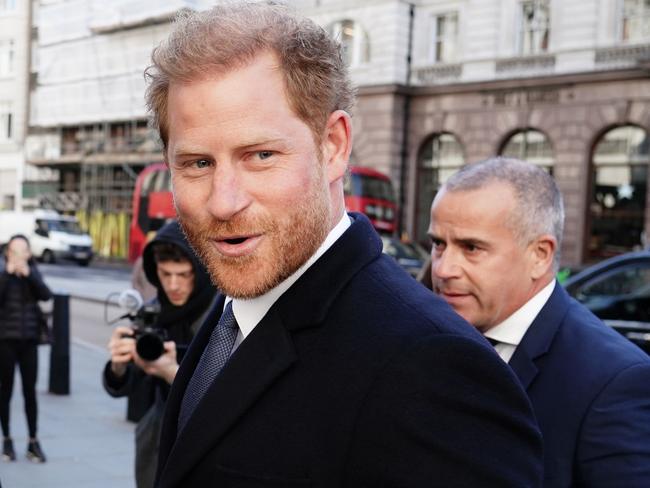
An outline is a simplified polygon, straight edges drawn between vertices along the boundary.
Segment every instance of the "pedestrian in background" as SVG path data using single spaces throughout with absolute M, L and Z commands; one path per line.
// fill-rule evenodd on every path
M 103 384 L 110 396 L 121 397 L 135 393 L 146 400 L 146 405 L 142 405 L 146 411 L 136 427 L 135 475 L 138 488 L 149 488 L 153 486 L 157 462 L 160 426 L 169 389 L 178 369 L 178 365 L 187 346 L 204 320 L 216 293 L 205 269 L 195 256 L 185 239 L 177 222 L 172 221 L 160 229 L 153 240 L 146 245 L 142 256 L 143 270 L 149 282 L 153 284 L 157 292 L 156 300 L 160 306 L 160 312 L 152 326 L 166 336 L 163 354 L 157 359 L 148 361 L 139 356 L 131 327 L 116 327 L 109 342 L 110 360 L 103 371 Z
M 0 418 L 3 434 L 3 461 L 14 461 L 16 457 L 10 432 L 10 404 L 13 388 L 15 365 L 18 364 L 21 374 L 25 413 L 27 418 L 29 437 L 27 452 L 27 458 L 34 462 L 44 463 L 46 459 L 37 438 L 37 409 L 36 386 L 38 366 L 38 355 L 37 346 L 45 323 L 45 319 L 37 302 L 49 300 L 52 296 L 51 292 L 45 284 L 31 254 L 28 239 L 22 235 L 14 235 L 5 246 L 5 262 L 0 271 Z
M 443 185 L 432 203 L 430 227 L 433 289 L 493 344 L 498 354 L 511 366 L 529 395 L 542 432 L 544 444 L 544 487 L 588 486 L 592 488 L 621 486 L 626 488 L 650 486 L 650 358 L 640 349 L 605 324 L 582 305 L 570 297 L 556 279 L 564 219 L 562 197 L 552 177 L 536 165 L 513 159 L 495 158 L 463 167 Z

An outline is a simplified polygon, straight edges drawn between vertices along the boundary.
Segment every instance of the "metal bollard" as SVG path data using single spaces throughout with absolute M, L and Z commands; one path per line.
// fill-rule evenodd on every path
M 70 393 L 70 324 L 69 295 L 62 293 L 54 293 L 53 300 L 52 342 L 50 356 L 49 392 L 54 394 L 67 395 Z

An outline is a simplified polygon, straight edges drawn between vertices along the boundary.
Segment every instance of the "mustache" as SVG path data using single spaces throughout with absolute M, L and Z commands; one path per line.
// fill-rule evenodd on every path
M 204 222 L 192 222 L 179 216 L 179 222 L 186 238 L 190 242 L 202 241 L 235 236 L 248 236 L 272 232 L 278 226 L 270 220 L 257 216 L 248 217 L 237 215 L 226 221 L 212 218 L 208 221 Z

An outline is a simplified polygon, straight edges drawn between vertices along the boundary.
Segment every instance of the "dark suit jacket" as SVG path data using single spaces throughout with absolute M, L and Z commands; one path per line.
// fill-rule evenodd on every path
M 365 217 L 354 214 L 351 227 L 274 305 L 229 360 L 178 437 L 176 429 L 181 398 L 224 305 L 222 299 L 189 348 L 172 387 L 163 424 L 158 477 L 158 487 L 286 487 L 309 486 L 324 488 L 471 486 L 515 487 L 538 486 L 541 481 L 541 440 L 530 405 L 514 374 L 477 332 L 444 303 L 402 271 L 391 258 L 381 253 L 381 242 Z
M 590 487 L 650 487 L 650 358 L 641 350 L 615 331 L 605 325 L 583 306 L 571 298 L 560 285 L 556 284 L 555 290 L 523 338 L 509 363 L 526 389 L 531 400 L 544 438 L 545 466 L 545 487 L 585 486 Z

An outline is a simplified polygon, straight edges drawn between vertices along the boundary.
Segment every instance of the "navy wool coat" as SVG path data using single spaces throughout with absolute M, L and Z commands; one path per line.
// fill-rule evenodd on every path
M 541 439 L 529 402 L 516 377 L 485 340 L 444 302 L 411 278 L 391 258 L 381 253 L 381 242 L 366 218 L 352 213 L 353 224 L 325 254 L 282 295 L 233 355 L 207 392 L 182 431 L 177 433 L 178 415 L 183 394 L 224 306 L 222 298 L 191 344 L 172 387 L 163 424 L 157 484 L 160 488 L 183 487 L 317 487 L 321 488 L 434 487 L 519 487 L 540 486 L 542 466 Z

